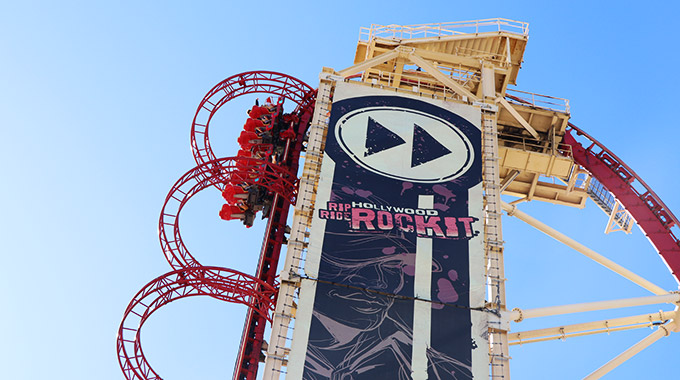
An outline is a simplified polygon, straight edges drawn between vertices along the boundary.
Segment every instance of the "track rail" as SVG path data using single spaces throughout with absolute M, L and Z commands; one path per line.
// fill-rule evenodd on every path
M 273 199 L 256 272 L 256 277 L 270 284 L 274 281 L 282 247 L 287 242 L 284 235 L 290 206 L 295 203 L 277 194 Z M 246 315 L 239 351 L 235 365 L 233 380 L 254 380 L 257 374 L 264 337 L 264 333 L 266 322 L 263 316 L 249 309 Z M 312 115 L 313 107 L 298 107 L 295 112 L 299 119 L 296 131 L 296 137 L 287 142 L 281 165 L 293 173 L 297 172 L 303 139 Z M 312 92 L 309 96 L 315 96 L 316 92 Z
M 166 259 L 173 269 L 189 268 L 201 265 L 188 250 L 182 240 L 179 225 L 179 216 L 182 209 L 193 196 L 208 187 L 217 186 L 221 188 L 228 183 L 244 183 L 261 186 L 282 197 L 289 202 L 294 203 L 297 193 L 297 177 L 285 168 L 265 161 L 252 158 L 236 157 L 229 157 L 213 160 L 197 166 L 186 173 L 175 183 L 166 197 L 160 216 L 158 229 L 161 246 Z M 244 171 L 242 164 L 251 169 Z
M 241 304 L 245 305 L 269 321 L 274 310 L 277 288 L 266 283 L 252 276 L 226 268 L 214 267 L 195 267 L 170 272 L 158 277 L 143 287 L 135 296 L 126 309 L 118 331 L 117 340 L 117 348 L 119 365 L 126 378 L 130 380 L 160 380 L 161 378 L 146 359 L 141 346 L 141 329 L 146 320 L 159 308 L 169 303 L 183 298 L 195 296 L 209 296 L 223 301 Z
M 194 158 L 198 165 L 215 159 L 216 157 L 211 147 L 209 139 L 209 127 L 211 119 L 224 104 L 233 99 L 246 94 L 261 93 L 274 95 L 283 97 L 294 102 L 298 106 L 294 113 L 302 114 L 303 110 L 313 107 L 316 91 L 305 83 L 291 76 L 277 72 L 265 71 L 252 71 L 234 75 L 217 84 L 208 92 L 200 103 L 193 119 L 191 133 L 191 145 Z
M 678 282 L 680 273 L 680 241 L 670 228 L 676 225 L 680 225 L 677 218 L 654 191 L 627 165 L 620 158 L 591 136 L 570 122 L 569 127 L 564 137 L 564 143 L 570 145 L 572 149 L 574 160 L 605 186 L 623 205 L 633 217 L 663 259 Z M 572 134 L 572 131 L 588 140 L 591 144 L 586 148 L 578 142 Z

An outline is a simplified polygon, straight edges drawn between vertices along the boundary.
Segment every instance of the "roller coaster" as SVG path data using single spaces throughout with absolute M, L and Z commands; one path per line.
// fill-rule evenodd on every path
M 318 155 L 310 146 L 310 126 L 327 117 L 330 96 L 289 75 L 268 71 L 252 71 L 233 75 L 214 86 L 199 103 L 191 128 L 191 147 L 196 166 L 178 179 L 166 197 L 160 214 L 158 228 L 161 248 L 171 270 L 146 284 L 134 297 L 123 314 L 117 337 L 117 350 L 120 367 L 126 379 L 162 379 L 145 357 L 140 340 L 142 327 L 152 314 L 166 304 L 186 297 L 205 296 L 249 307 L 233 376 L 237 380 L 253 380 L 257 378 L 259 363 L 277 350 L 264 343 L 265 326 L 274 322 L 283 281 L 290 284 L 290 279 L 276 277 L 283 245 L 303 244 L 290 238 L 289 211 L 291 206 L 313 208 L 313 204 L 300 204 L 301 185 L 298 177 L 300 158 Z M 641 178 L 616 155 L 582 129 L 569 122 L 562 133 L 539 130 L 523 112 L 555 111 L 551 106 L 537 102 L 536 98 L 502 92 L 503 96 L 494 103 L 504 108 L 508 119 L 498 138 L 500 147 L 535 154 L 548 154 L 575 163 L 567 175 L 553 175 L 565 179 L 565 195 L 578 188 L 610 215 L 609 228 L 616 225 L 627 232 L 634 223 L 638 224 L 677 280 L 680 272 L 680 241 L 673 228 L 680 225 L 676 216 Z M 480 95 L 482 85 L 452 72 L 444 78 L 432 70 L 432 58 L 425 53 L 428 48 L 417 44 L 435 37 L 457 41 L 464 35 L 477 42 L 487 34 L 479 27 L 494 26 L 503 39 L 498 48 L 482 43 L 466 50 L 459 45 L 456 50 L 460 56 L 494 48 L 500 52 L 493 59 L 508 60 L 508 77 L 516 76 L 519 65 L 513 49 L 522 49 L 529 26 L 509 20 L 494 19 L 463 23 L 373 27 L 357 49 L 356 65 L 348 69 L 322 75 L 322 81 L 358 82 L 371 86 L 415 91 L 423 95 L 474 103 L 473 95 Z M 266 223 L 263 243 L 255 275 L 250 275 L 226 268 L 202 265 L 183 243 L 179 223 L 181 210 L 195 194 L 210 188 L 220 192 L 226 201 L 219 213 L 220 218 L 251 227 L 260 212 Z M 241 149 L 234 157 L 217 158 L 210 146 L 209 127 L 213 116 L 228 102 L 239 96 L 257 94 L 265 101 L 253 105 L 238 138 Z M 522 195 L 528 201 L 541 185 L 534 180 L 533 189 L 521 190 L 519 179 L 525 172 L 513 164 L 501 162 L 499 194 Z M 656 319 L 662 323 L 655 339 L 677 330 L 677 312 L 669 312 Z M 670 303 L 680 303 L 680 296 L 628 276 Z M 389 61 L 403 62 L 407 56 L 419 69 L 410 71 L 403 67 L 388 72 L 378 66 Z M 508 318 L 512 320 L 526 318 L 532 311 L 516 309 Z M 518 216 L 516 204 L 502 204 L 508 215 Z M 396 46 L 411 46 L 414 52 L 393 54 Z M 446 34 L 449 29 L 458 31 L 471 26 L 477 28 L 475 33 L 461 32 Z M 508 25 L 521 27 L 521 32 L 507 32 L 503 27 Z M 279 372 L 270 372 L 264 378 L 279 378 Z M 296 105 L 286 114 L 283 103 Z M 612 368 L 591 375 L 596 378 Z M 492 369 L 491 378 L 501 376 Z M 460 58 L 465 65 L 475 65 Z

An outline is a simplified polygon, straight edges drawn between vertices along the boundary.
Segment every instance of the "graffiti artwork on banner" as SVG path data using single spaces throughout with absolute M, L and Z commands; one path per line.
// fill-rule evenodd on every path
M 365 96 L 353 96 L 348 84 L 339 84 L 335 94 L 325 148 L 312 231 L 320 236 L 309 248 L 306 274 L 316 279 L 314 295 L 301 294 L 301 305 L 313 306 L 308 324 L 302 373 L 303 379 L 469 379 L 473 377 L 473 353 L 485 327 L 476 326 L 469 308 L 483 303 L 471 289 L 471 282 L 477 287 L 483 275 L 483 263 L 471 274 L 471 257 L 483 257 L 480 233 L 482 215 L 479 110 L 457 105 L 467 119 L 443 103 L 427 102 L 414 98 L 376 93 Z

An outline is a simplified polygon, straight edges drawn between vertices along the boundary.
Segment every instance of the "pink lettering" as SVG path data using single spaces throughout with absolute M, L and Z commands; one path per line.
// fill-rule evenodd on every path
M 466 218 L 458 218 L 458 221 L 462 222 L 464 226 L 465 230 L 466 237 L 472 237 L 473 235 L 471 223 L 474 222 L 474 218 L 468 217 L 464 217 Z
M 376 230 L 372 222 L 375 218 L 375 212 L 371 210 L 367 209 L 359 208 L 352 208 L 351 229 L 359 229 L 362 221 L 365 225 L 367 230 Z
M 415 215 L 415 221 L 418 234 L 422 235 L 426 235 L 430 236 L 431 234 L 428 229 L 431 229 L 435 236 L 441 237 L 445 236 L 439 225 L 437 223 L 442 219 L 439 217 L 430 217 L 426 223 L 425 221 L 425 217 L 420 215 Z
M 456 218 L 454 217 L 445 217 L 444 219 L 447 230 L 446 231 L 446 236 L 449 237 L 458 237 L 458 228 L 456 224 Z
M 379 229 L 384 230 L 390 230 L 394 228 L 392 214 L 386 211 L 378 211 L 377 216 L 377 225 Z
M 405 218 L 408 222 L 413 222 L 413 220 L 411 216 L 406 214 L 399 213 L 394 216 L 395 225 L 396 224 L 399 229 L 400 230 L 406 232 L 413 232 L 414 228 L 412 224 L 406 224 L 404 221 Z

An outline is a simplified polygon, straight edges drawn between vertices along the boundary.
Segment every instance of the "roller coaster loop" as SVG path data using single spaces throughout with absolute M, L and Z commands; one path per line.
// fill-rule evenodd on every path
M 198 165 L 216 159 L 211 147 L 208 132 L 210 122 L 215 113 L 227 102 L 242 95 L 257 93 L 262 93 L 280 96 L 292 101 L 298 106 L 293 113 L 300 115 L 314 106 L 316 91 L 305 83 L 289 75 L 268 71 L 252 71 L 234 75 L 222 81 L 213 87 L 205 96 L 198 106 L 192 125 L 191 134 L 191 145 L 194 158 Z
M 252 276 L 229 269 L 217 267 L 196 267 L 172 271 L 156 278 L 143 287 L 135 296 L 126 309 L 117 334 L 117 346 L 118 358 L 121 369 L 127 380 L 160 380 L 161 378 L 152 368 L 144 356 L 141 345 L 141 328 L 145 321 L 159 308 L 173 301 L 187 297 L 207 295 L 224 301 L 246 305 L 257 313 L 271 322 L 271 314 L 275 306 L 276 288 Z
M 284 168 L 269 162 L 252 158 L 238 157 L 228 157 L 213 160 L 195 167 L 183 175 L 174 185 L 166 197 L 159 219 L 159 233 L 160 243 L 166 258 L 173 269 L 179 269 L 195 267 L 200 265 L 187 249 L 182 240 L 179 227 L 179 215 L 183 207 L 195 194 L 212 185 L 217 185 L 223 187 L 226 183 L 255 185 L 260 186 L 294 204 L 297 193 L 297 177 Z

